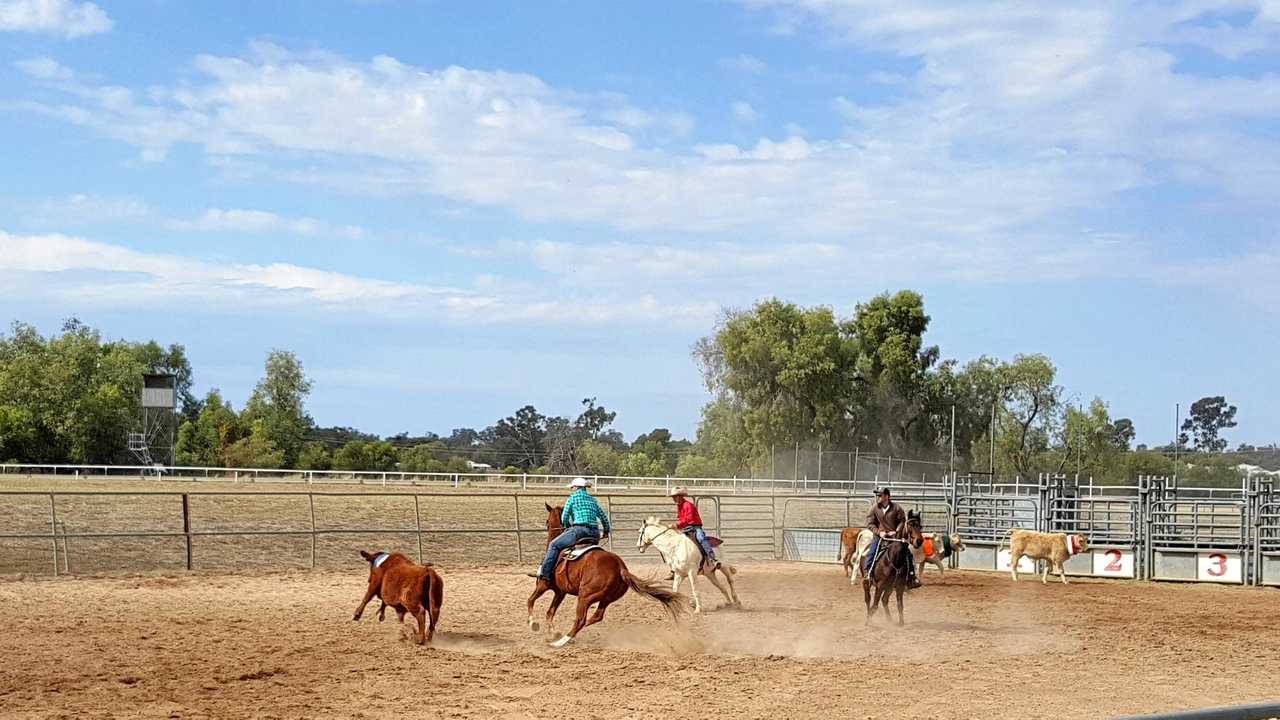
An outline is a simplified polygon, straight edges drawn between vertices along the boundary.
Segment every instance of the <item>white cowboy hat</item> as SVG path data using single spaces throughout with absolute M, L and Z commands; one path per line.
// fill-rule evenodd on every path
M 590 482 L 586 479 L 582 477 L 576 477 L 565 487 L 574 488 L 584 488 L 590 486 Z
M 688 495 L 688 489 L 681 487 L 676 487 L 671 489 L 668 493 L 669 497 L 686 496 Z

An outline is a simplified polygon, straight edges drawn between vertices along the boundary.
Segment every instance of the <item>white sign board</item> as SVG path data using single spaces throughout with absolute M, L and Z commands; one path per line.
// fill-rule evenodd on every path
M 1213 552 L 1197 554 L 1197 579 L 1201 581 L 1240 584 L 1243 578 L 1242 571 L 1242 560 L 1240 555 L 1235 553 Z
M 1097 549 L 1092 551 L 1092 575 L 1106 577 L 1129 578 L 1135 578 L 1134 552 L 1128 550 L 1110 549 Z
M 1006 549 L 1001 549 L 997 555 L 997 570 L 1008 572 L 1010 569 L 1010 551 Z M 1018 568 L 1019 573 L 1036 573 L 1036 562 L 1024 556 L 1019 559 Z

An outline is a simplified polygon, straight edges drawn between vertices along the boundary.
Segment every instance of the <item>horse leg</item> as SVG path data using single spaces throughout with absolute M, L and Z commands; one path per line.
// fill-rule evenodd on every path
M 378 622 L 383 622 L 385 618 L 385 610 L 387 609 L 387 605 L 384 601 L 380 600 L 381 605 L 378 611 L 377 616 Z
M 549 635 L 552 632 L 554 619 L 556 612 L 566 596 L 566 594 L 556 589 L 554 593 L 553 599 L 548 609 L 546 616 L 546 630 Z
M 606 608 L 612 603 L 606 599 L 602 599 L 598 604 L 595 611 L 587 622 L 584 627 L 593 625 L 603 620 Z
M 539 579 L 533 592 L 527 602 L 528 622 L 528 626 L 531 631 L 535 632 L 539 630 L 539 624 L 534 620 L 533 611 L 534 605 L 538 598 L 550 589 L 544 580 Z
M 575 609 L 576 613 L 575 622 L 569 633 L 557 640 L 551 643 L 553 647 L 562 647 L 575 637 L 586 624 L 588 610 L 590 605 L 598 599 L 596 595 L 589 596 L 579 596 Z
M 403 624 L 406 614 L 406 610 L 402 607 L 394 607 L 395 611 L 397 615 L 399 623 Z
M 694 613 L 696 614 L 701 612 L 701 606 L 699 597 L 696 588 L 696 576 L 697 570 L 688 572 L 688 577 L 690 589 L 690 593 L 692 597 L 694 605 Z
M 899 626 L 904 626 L 903 605 L 904 586 L 905 582 L 900 580 L 895 587 L 896 603 L 899 616 L 898 621 Z
M 731 594 L 720 581 L 716 576 L 717 571 L 713 570 L 705 575 L 710 581 L 724 596 L 727 603 L 731 605 L 737 605 L 736 594 Z M 728 581 L 730 590 L 732 588 L 732 578 L 730 574 L 722 568 L 719 572 L 723 573 Z
M 887 620 L 892 621 L 892 616 L 889 608 L 889 604 L 891 588 L 887 586 L 882 590 L 878 591 L 878 599 L 885 614 Z M 896 584 L 896 581 L 888 581 L 893 582 Z
M 870 624 L 873 611 L 872 608 L 872 601 L 869 578 L 864 578 L 862 582 L 864 593 L 864 601 L 867 611 L 866 623 Z

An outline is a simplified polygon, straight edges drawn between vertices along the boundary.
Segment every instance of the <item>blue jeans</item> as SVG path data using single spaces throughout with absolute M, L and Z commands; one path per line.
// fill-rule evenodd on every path
M 690 536 L 701 548 L 705 555 L 714 562 L 715 558 L 714 551 L 709 542 L 706 534 L 702 526 L 689 526 L 682 531 L 686 534 Z
M 573 526 L 566 529 L 550 543 L 547 553 L 541 565 L 539 572 L 539 576 L 551 581 L 557 558 L 562 551 L 572 547 L 580 541 L 586 539 L 599 540 L 599 533 L 596 528 L 583 526 Z

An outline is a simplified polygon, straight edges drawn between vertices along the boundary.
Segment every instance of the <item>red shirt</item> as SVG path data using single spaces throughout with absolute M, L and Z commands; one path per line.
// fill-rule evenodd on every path
M 695 504 L 684 498 L 678 506 L 677 519 L 675 526 L 678 530 L 691 525 L 703 525 L 702 520 Z

